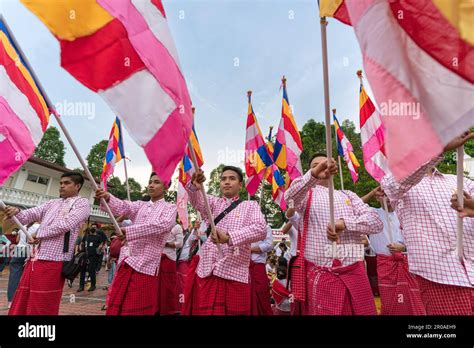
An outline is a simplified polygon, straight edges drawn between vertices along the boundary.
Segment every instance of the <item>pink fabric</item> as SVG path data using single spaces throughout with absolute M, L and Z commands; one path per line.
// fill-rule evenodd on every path
M 4 183 L 7 178 L 13 173 L 31 156 L 35 149 L 35 146 L 28 129 L 11 108 L 6 100 L 0 95 L 0 113 L 1 117 L 0 122 L 0 152 L 2 155 L 0 170 L 0 185 Z
M 80 197 L 73 197 L 65 199 L 57 199 L 51 200 L 39 206 L 23 210 L 16 216 L 21 223 L 25 225 L 31 223 L 40 221 L 41 223 L 36 235 L 40 240 L 37 256 L 39 260 L 58 261 L 68 260 L 72 259 L 74 252 L 74 244 L 79 233 L 80 225 L 85 222 L 91 213 L 90 204 L 88 199 Z M 70 230 L 69 245 L 69 249 L 68 253 L 63 253 L 64 241 L 64 234 Z
M 286 200 L 293 199 L 295 204 L 295 208 L 300 215 L 304 217 L 310 190 L 312 190 L 312 200 L 309 217 L 307 238 L 304 253 L 305 259 L 318 265 L 331 267 L 333 263 L 333 258 L 331 254 L 332 243 L 327 237 L 327 227 L 330 221 L 329 210 L 329 193 L 328 188 L 318 185 L 318 181 L 312 175 L 310 170 L 305 175 L 294 180 L 284 195 Z M 343 251 L 343 247 L 354 248 L 342 261 L 344 266 L 363 260 L 364 254 L 363 247 L 360 235 L 378 233 L 383 229 L 383 224 L 376 211 L 363 202 L 354 192 L 346 191 L 334 191 L 334 207 L 335 219 L 344 219 L 347 229 L 341 233 L 338 247 Z
M 156 202 L 152 202 L 136 201 L 132 202 L 118 199 L 111 195 L 109 205 L 114 215 L 124 215 L 134 222 L 132 225 L 125 228 L 128 247 L 122 247 L 117 265 L 121 265 L 123 261 L 132 267 L 134 270 L 143 274 L 154 276 L 158 274 L 162 255 L 166 239 L 175 224 L 176 218 L 176 206 L 166 202 L 162 199 Z
M 405 180 L 398 182 L 392 175 L 384 177 L 381 183 L 382 188 L 389 198 L 391 205 L 395 207 L 402 228 L 402 232 L 409 255 L 408 261 L 410 272 L 436 283 L 466 287 L 470 287 L 474 282 L 474 219 L 464 219 L 464 258 L 461 263 L 455 250 L 457 233 L 457 213 L 450 207 L 450 200 L 457 185 L 457 177 L 453 175 L 445 175 L 436 170 L 432 176 L 425 175 L 427 171 L 441 161 L 443 157 L 439 156 L 423 166 Z M 474 196 L 474 181 L 465 178 L 463 183 L 465 191 Z
M 381 310 L 381 315 L 427 315 L 421 298 L 420 291 L 415 276 L 410 273 L 408 269 L 408 263 L 406 255 L 400 253 L 396 253 L 389 256 L 381 254 L 377 255 L 377 264 L 378 286 L 380 292 Z
M 130 41 L 144 63 L 157 80 L 162 88 L 173 100 L 177 106 L 154 137 L 145 147 L 145 151 L 155 170 L 163 181 L 169 181 L 178 163 L 181 159 L 191 131 L 193 118 L 191 107 L 191 102 L 185 81 L 178 64 L 169 53 L 167 49 L 152 32 L 144 19 L 130 0 L 119 1 L 111 0 L 98 0 L 99 4 L 115 17 L 120 20 L 127 30 Z
M 385 174 L 384 170 L 374 161 L 374 156 L 380 156 L 376 154 L 381 150 L 384 143 L 383 127 L 381 126 L 375 130 L 372 130 L 372 136 L 366 140 L 362 138 L 362 146 L 364 162 L 365 167 L 367 171 L 373 178 L 379 182 Z M 377 111 L 370 117 L 376 117 L 381 118 Z
M 401 179 L 414 172 L 419 166 L 442 152 L 443 146 L 425 111 L 420 106 L 420 114 L 418 119 L 407 116 L 403 117 L 403 122 L 400 122 L 400 117 L 394 116 L 382 116 L 385 129 L 386 141 L 386 152 L 390 167 L 393 174 L 396 178 Z M 392 75 L 380 65 L 366 56 L 364 56 L 364 63 L 367 75 L 370 79 L 372 89 L 377 100 L 380 101 L 391 99 L 393 103 L 411 103 L 420 104 L 419 100 L 415 99 L 407 89 L 400 83 L 396 77 Z M 408 137 L 407 134 L 412 134 L 416 129 L 416 137 Z
M 197 271 L 198 277 L 205 278 L 213 275 L 225 279 L 245 283 L 249 283 L 249 265 L 251 257 L 251 243 L 261 241 L 266 238 L 267 225 L 264 217 L 257 202 L 253 201 L 243 201 L 223 219 L 217 224 L 217 228 L 224 230 L 229 234 L 232 245 L 224 244 L 221 245 L 223 258 L 219 257 L 216 245 L 212 243 L 209 237 L 202 246 L 200 252 L 200 259 Z M 202 216 L 207 216 L 202 193 L 196 189 L 192 183 L 188 183 L 186 187 L 190 198 L 190 202 L 196 210 L 200 212 Z M 208 194 L 208 199 L 213 216 L 216 217 L 230 205 L 232 201 L 224 198 L 218 198 Z

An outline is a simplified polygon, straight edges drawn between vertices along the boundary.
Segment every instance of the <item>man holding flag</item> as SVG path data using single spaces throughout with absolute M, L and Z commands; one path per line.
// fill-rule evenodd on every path
M 361 234 L 373 234 L 378 233 L 382 230 L 383 224 L 377 214 L 354 193 L 350 191 L 334 191 L 335 231 L 331 226 L 328 206 L 329 196 L 328 188 L 330 177 L 338 172 L 334 159 L 328 160 L 325 154 L 314 154 L 310 161 L 310 170 L 303 176 L 294 180 L 285 195 L 287 201 L 293 200 L 298 213 L 303 217 L 302 246 L 300 252 L 306 263 L 306 277 L 303 284 L 296 284 L 296 279 L 292 279 L 292 287 L 303 287 L 306 291 L 305 315 L 375 315 L 376 311 L 370 286 L 363 261 L 364 249 L 361 243 Z M 332 242 L 338 242 L 336 251 Z
M 151 200 L 147 202 L 143 201 L 136 201 L 132 202 L 119 199 L 100 188 L 96 192 L 96 199 L 103 199 L 108 202 L 114 215 L 123 215 L 128 217 L 134 224 L 121 228 L 128 244 L 121 248 L 120 257 L 118 261 L 118 269 L 113 281 L 106 315 L 154 315 L 157 309 L 157 302 L 158 284 L 157 277 L 160 267 L 161 259 L 167 238 L 176 221 L 176 206 L 164 201 L 166 186 L 155 173 L 152 173 L 149 180 L 148 191 Z
M 474 221 L 464 218 L 464 255 L 460 261 L 456 248 L 456 213 L 450 208 L 450 201 L 457 186 L 457 176 L 442 174 L 434 167 L 442 160 L 443 156 L 437 156 L 404 180 L 397 182 L 393 175 L 388 175 L 383 178 L 381 184 L 383 190 L 396 210 L 401 223 L 406 244 L 410 254 L 408 259 L 410 271 L 415 274 L 418 281 L 422 299 L 427 315 L 472 315 L 474 306 L 473 286 L 474 282 Z M 468 132 L 456 138 L 445 146 L 444 150 L 448 151 L 460 147 L 467 141 L 474 138 L 474 133 Z M 474 183 L 465 177 L 464 182 L 465 189 L 470 195 L 474 194 Z
M 220 198 L 208 195 L 210 207 L 216 226 L 216 231 L 212 233 L 201 248 L 196 277 L 188 277 L 194 284 L 187 285 L 193 292 L 184 300 L 192 302 L 185 305 L 186 311 L 182 314 L 191 315 L 250 315 L 251 311 L 249 275 L 249 266 L 251 255 L 251 243 L 265 239 L 266 233 L 266 221 L 260 210 L 258 203 L 254 201 L 240 201 L 239 194 L 243 184 L 243 173 L 239 168 L 231 166 L 224 166 L 220 178 L 220 190 L 222 194 Z M 206 179 L 201 169 L 192 175 L 192 181 L 186 186 L 192 206 L 205 217 L 207 215 L 204 199 L 199 190 Z M 218 250 L 217 244 L 219 244 L 222 254 Z

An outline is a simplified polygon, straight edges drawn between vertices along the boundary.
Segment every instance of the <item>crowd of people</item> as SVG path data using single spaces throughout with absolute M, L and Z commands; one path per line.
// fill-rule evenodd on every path
M 474 182 L 464 178 L 464 206 L 459 206 L 456 194 L 456 176 L 440 173 L 436 168 L 443 156 L 434 158 L 400 183 L 390 173 L 382 179 L 380 186 L 361 197 L 348 190 L 334 191 L 333 203 L 335 222 L 330 224 L 329 181 L 337 172 L 336 162 L 322 154 L 315 154 L 310 159 L 308 172 L 293 181 L 285 193 L 288 208 L 285 214 L 286 222 L 282 229 L 286 237 L 279 243 L 274 243 L 272 231 L 255 200 L 242 200 L 239 195 L 244 179 L 241 168 L 225 165 L 220 175 L 220 197 L 206 195 L 216 229 L 211 227 L 202 190 L 206 177 L 199 168 L 185 187 L 191 204 L 202 218 L 185 230 L 178 222 L 176 205 L 163 200 L 167 187 L 155 173 L 151 174 L 148 186 L 149 201 L 123 201 L 102 189 L 97 189 L 96 198 L 107 203 L 122 227 L 108 238 L 97 224 L 88 224 L 85 234 L 78 238 L 81 225 L 90 217 L 90 202 L 78 195 L 85 179 L 78 173 L 65 173 L 60 180 L 60 198 L 30 209 L 8 207 L 2 212 L 7 220 L 15 215 L 22 224 L 39 223 L 29 242 L 19 232 L 17 248 L 32 246 L 35 251 L 27 260 L 11 260 L 10 273 L 13 291 L 9 315 L 57 315 L 65 279 L 62 274 L 63 263 L 83 251 L 88 261 L 80 273 L 79 292 L 84 290 L 87 272 L 91 283 L 88 291 L 96 290 L 96 273 L 105 260 L 109 274 L 109 281 L 105 311 L 109 315 L 377 315 L 373 294 L 380 295 L 383 315 L 472 315 L 474 306 Z M 464 231 L 463 250 L 457 248 L 457 216 L 462 217 Z M 453 150 L 474 136 L 467 133 L 446 145 L 445 151 Z M 377 209 L 367 205 L 374 198 L 381 204 Z

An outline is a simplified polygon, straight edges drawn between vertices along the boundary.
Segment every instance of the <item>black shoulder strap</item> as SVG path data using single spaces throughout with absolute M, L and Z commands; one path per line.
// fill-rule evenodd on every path
M 63 252 L 63 253 L 67 253 L 69 250 L 69 249 L 70 231 L 67 231 L 64 235 Z M 72 203 L 72 204 L 69 210 L 70 213 L 72 209 L 72 208 L 79 198 Z M 89 215 L 87 222 L 87 226 L 89 226 L 90 217 Z
M 181 248 L 177 249 L 176 254 L 177 254 L 176 261 L 179 261 L 180 256 L 185 245 L 192 231 L 188 230 L 183 239 L 183 246 Z
M 237 200 L 232 202 L 230 206 L 228 207 L 222 212 L 214 219 L 214 225 L 217 225 L 224 217 L 238 206 L 242 201 L 243 200 L 239 199 Z M 211 232 L 211 228 L 210 223 L 206 231 L 208 238 Z

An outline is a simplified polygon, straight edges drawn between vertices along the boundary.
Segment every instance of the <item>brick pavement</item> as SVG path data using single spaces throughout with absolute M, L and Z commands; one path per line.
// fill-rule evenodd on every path
M 79 285 L 79 276 L 74 282 L 72 288 L 69 288 L 67 284 L 65 284 L 59 314 L 62 315 L 105 315 L 105 312 L 100 309 L 104 305 L 107 291 L 102 288 L 107 285 L 107 279 L 108 273 L 103 266 L 97 277 L 97 281 L 96 290 L 92 292 L 85 291 L 78 293 L 77 292 Z M 0 276 L 0 315 L 7 315 L 8 311 L 7 294 L 7 288 L 9 272 L 8 266 L 6 267 Z M 89 287 L 89 283 L 86 283 L 86 291 Z

